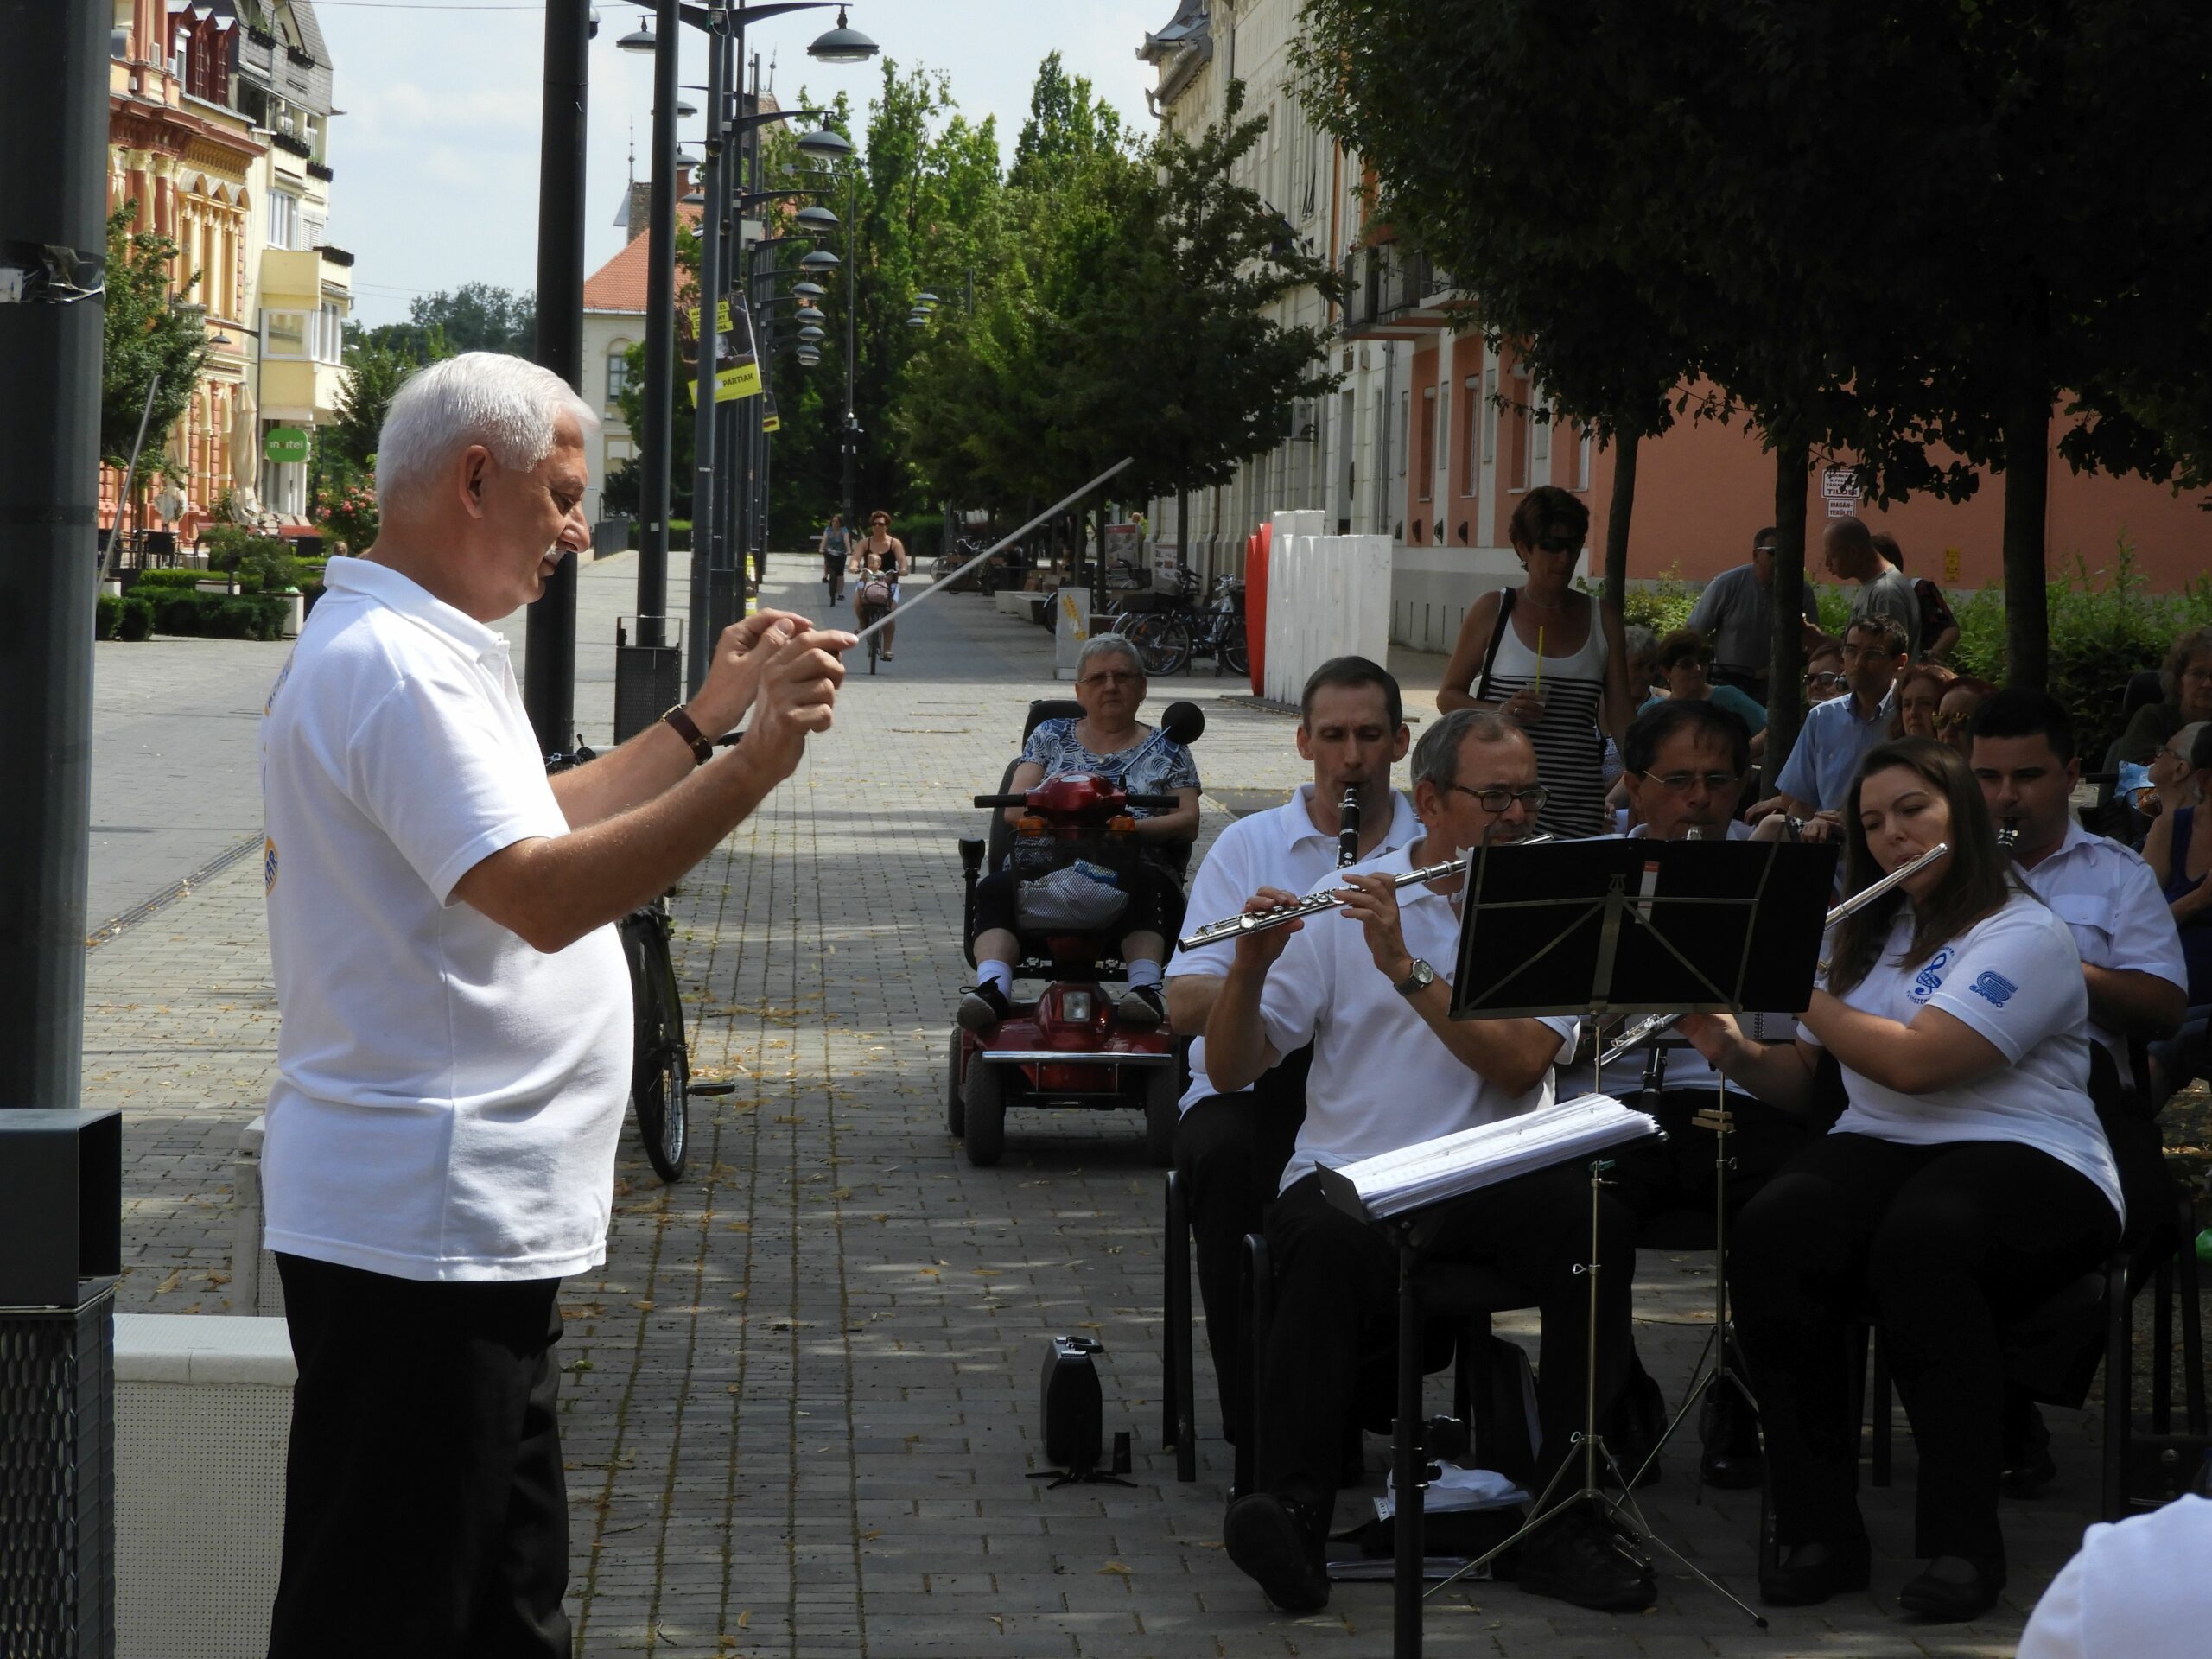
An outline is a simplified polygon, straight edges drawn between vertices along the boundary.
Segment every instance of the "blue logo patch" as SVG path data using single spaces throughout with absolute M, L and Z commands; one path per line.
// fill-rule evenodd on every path
M 1923 1003 L 1942 984 L 1942 970 L 1952 957 L 1952 951 L 1947 947 L 1937 951 L 1916 975 L 1909 992 L 1909 997 L 1914 1003 Z
M 1993 1006 L 2001 1008 L 2019 988 L 2013 982 L 1993 970 L 1980 974 L 1971 988 L 1974 992 L 1981 996 Z
M 272 839 L 264 836 L 264 895 L 270 893 L 277 880 L 279 858 L 276 845 Z

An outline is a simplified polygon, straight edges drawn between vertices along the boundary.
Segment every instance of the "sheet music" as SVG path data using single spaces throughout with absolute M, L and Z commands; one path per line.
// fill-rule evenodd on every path
M 1657 1122 L 1648 1114 L 1632 1110 L 1609 1095 L 1588 1094 L 1344 1166 L 1336 1172 L 1351 1185 L 1369 1213 L 1379 1218 L 1402 1213 L 1560 1163 L 1573 1161 L 1661 1133 Z

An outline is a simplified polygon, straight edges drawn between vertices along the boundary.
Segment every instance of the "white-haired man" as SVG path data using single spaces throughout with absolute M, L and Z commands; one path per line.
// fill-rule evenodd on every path
M 516 358 L 470 353 L 423 370 L 395 397 L 378 444 L 381 535 L 365 556 L 330 561 L 325 594 L 272 690 L 262 728 L 267 914 L 282 1024 L 264 1158 L 267 1244 L 277 1253 L 298 1371 L 271 1656 L 568 1655 L 566 1505 L 555 1408 L 558 1281 L 601 1262 L 631 1059 L 631 995 L 613 922 L 689 870 L 797 766 L 807 734 L 829 727 L 847 637 L 768 611 L 725 632 L 701 693 L 596 763 L 549 779 L 494 621 L 537 597 L 562 558 L 585 545 L 585 405 L 557 376 Z M 717 758 L 708 742 L 752 710 L 745 743 Z

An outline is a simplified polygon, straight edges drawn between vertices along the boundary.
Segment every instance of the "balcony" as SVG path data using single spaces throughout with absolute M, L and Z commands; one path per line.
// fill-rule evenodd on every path
M 290 250 L 271 247 L 264 251 L 261 275 L 261 293 L 264 305 L 277 306 L 290 301 L 312 305 L 327 295 L 350 295 L 352 256 L 344 250 L 330 247 Z
M 1457 326 L 1471 302 L 1460 295 L 1455 283 L 1423 252 L 1388 242 L 1352 249 L 1340 268 L 1345 292 L 1340 332 L 1346 338 L 1415 338 L 1440 328 Z

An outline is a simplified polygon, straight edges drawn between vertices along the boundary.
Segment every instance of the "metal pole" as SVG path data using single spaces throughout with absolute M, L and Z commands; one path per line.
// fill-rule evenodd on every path
M 545 29 L 536 308 L 536 360 L 582 391 L 586 156 L 590 10 L 589 0 L 549 0 Z M 524 701 L 541 750 L 566 752 L 574 741 L 575 643 L 579 563 L 574 557 L 563 559 L 525 616 Z
M 843 441 L 842 500 L 847 527 L 854 525 L 856 459 L 855 352 L 856 267 L 858 243 L 856 219 L 857 163 L 848 156 L 848 209 L 845 237 L 847 289 L 845 357 L 846 391 Z
M 681 25 L 678 0 L 656 0 L 656 10 L 648 261 L 649 270 L 645 359 L 645 383 L 640 442 L 645 467 L 637 599 L 639 644 L 655 645 L 664 643 L 661 619 L 665 615 L 671 485 L 672 406 L 674 374 L 675 193 L 676 131 Z
M 123 512 L 130 497 L 153 405 L 159 390 L 162 377 L 157 371 L 149 381 L 136 436 L 118 492 L 116 522 L 100 554 L 98 569 L 100 578 L 105 580 L 117 543 L 121 539 Z
M 699 314 L 690 591 L 686 671 L 686 696 L 696 696 L 713 656 L 714 624 L 709 606 L 710 571 L 714 567 L 716 523 L 714 510 L 718 414 L 715 369 L 720 340 L 718 313 L 721 290 L 721 207 L 725 184 L 723 112 L 728 94 L 730 39 L 717 16 L 710 25 L 707 137 L 700 231 Z

